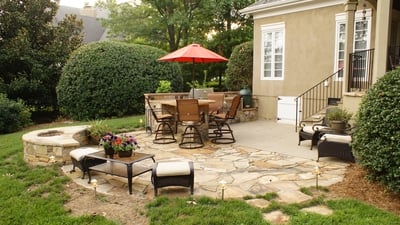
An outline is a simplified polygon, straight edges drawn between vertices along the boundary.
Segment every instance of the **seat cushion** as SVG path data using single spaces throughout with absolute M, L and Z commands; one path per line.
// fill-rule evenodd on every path
M 324 140 L 330 142 L 348 143 L 349 143 L 353 140 L 352 139 L 350 135 L 342 135 L 330 134 L 326 134 L 321 137 L 321 140 Z
M 157 163 L 156 172 L 156 176 L 161 177 L 169 176 L 173 176 L 190 175 L 191 171 L 191 169 L 189 165 L 189 162 L 185 161 L 171 161 L 167 162 L 159 162 Z
M 321 130 L 329 128 L 328 127 L 320 125 L 316 125 L 312 126 L 305 126 L 302 128 L 303 132 L 310 133 L 312 134 L 313 133 L 317 130 Z
M 302 128 L 303 132 L 310 133 L 310 134 L 314 133 L 314 129 L 313 131 L 312 126 L 305 126 Z
M 71 158 L 73 158 L 78 161 L 82 160 L 86 155 L 97 152 L 102 151 L 102 149 L 89 147 L 81 147 L 83 148 L 78 148 L 74 150 L 73 149 L 70 153 Z

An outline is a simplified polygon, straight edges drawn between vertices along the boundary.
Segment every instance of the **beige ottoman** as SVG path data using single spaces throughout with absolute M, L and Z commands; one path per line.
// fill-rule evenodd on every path
M 151 178 L 154 188 L 154 193 L 156 197 L 158 193 L 158 188 L 170 186 L 179 186 L 190 187 L 190 193 L 193 194 L 194 184 L 194 170 L 192 161 L 168 161 L 164 162 L 156 162 L 153 167 L 152 172 L 152 178 Z
M 84 179 L 85 175 L 85 174 L 88 170 L 89 167 L 100 164 L 105 162 L 105 160 L 91 158 L 86 160 L 85 156 L 89 154 L 101 151 L 103 151 L 102 149 L 89 147 L 82 147 L 71 151 L 69 154 L 70 154 L 71 160 L 73 164 L 73 168 L 70 172 L 75 172 L 75 167 L 78 167 L 82 172 L 82 179 Z

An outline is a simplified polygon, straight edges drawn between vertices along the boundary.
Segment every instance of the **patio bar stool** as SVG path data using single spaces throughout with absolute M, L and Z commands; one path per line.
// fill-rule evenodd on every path
M 219 114 L 223 113 L 224 105 L 224 93 L 209 93 L 208 95 L 208 99 L 210 100 L 214 100 L 215 102 L 209 104 L 209 118 L 217 114 Z M 208 132 L 208 137 L 211 138 L 215 138 L 217 134 L 213 131 L 217 128 L 217 125 L 215 121 L 214 120 L 210 120 L 208 124 L 208 129 L 212 131 L 210 132 Z
M 177 140 L 175 139 L 174 132 L 170 124 L 174 122 L 174 116 L 171 114 L 167 113 L 157 114 L 151 104 L 149 98 L 146 98 L 147 103 L 150 110 L 154 118 L 158 124 L 157 128 L 154 133 L 155 133 L 155 137 L 153 141 L 153 143 L 158 144 L 167 144 L 176 142 Z
M 189 149 L 200 148 L 204 146 L 203 140 L 202 139 L 201 134 L 198 128 L 202 123 L 202 117 L 199 109 L 198 100 L 196 99 L 177 99 L 176 101 L 178 117 L 178 121 L 181 125 L 186 126 L 182 134 L 182 138 L 179 147 Z
M 227 144 L 236 142 L 235 137 L 234 139 L 233 131 L 230 126 L 228 122 L 236 117 L 237 111 L 241 101 L 241 95 L 236 95 L 233 99 L 231 105 L 229 109 L 226 113 L 221 113 L 213 115 L 210 116 L 210 121 L 217 123 L 217 127 L 218 128 L 213 131 L 215 133 L 215 137 L 211 139 L 212 144 L 213 143 L 220 144 Z

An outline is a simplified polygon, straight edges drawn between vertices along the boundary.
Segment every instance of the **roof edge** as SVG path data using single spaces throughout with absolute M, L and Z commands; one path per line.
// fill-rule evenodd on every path
M 319 8 L 336 5 L 342 4 L 346 1 L 342 0 L 341 1 L 335 0 L 283 0 L 285 1 L 280 1 L 262 4 L 252 5 L 238 11 L 242 14 L 247 14 L 251 15 L 264 13 L 275 12 L 272 14 L 277 15 L 284 13 L 283 12 L 287 13 L 287 9 L 291 8 L 292 12 L 296 7 L 301 11 L 307 9 L 307 8 L 312 9 Z M 282 13 L 279 13 L 280 10 Z

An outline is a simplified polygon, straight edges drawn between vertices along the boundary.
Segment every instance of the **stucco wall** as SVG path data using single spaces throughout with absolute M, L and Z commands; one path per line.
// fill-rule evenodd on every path
M 253 94 L 256 95 L 260 102 L 259 107 L 259 117 L 265 119 L 276 119 L 277 115 L 277 96 L 297 96 L 334 72 L 335 42 L 335 31 L 336 27 L 335 14 L 342 13 L 344 9 L 343 5 L 329 7 L 282 15 L 268 18 L 258 19 L 254 20 L 254 51 Z M 270 24 L 284 22 L 285 26 L 285 43 L 284 80 L 261 80 L 262 71 L 261 64 L 261 29 L 262 25 Z

